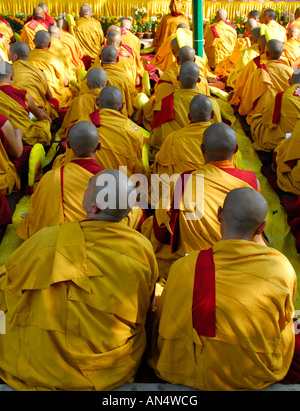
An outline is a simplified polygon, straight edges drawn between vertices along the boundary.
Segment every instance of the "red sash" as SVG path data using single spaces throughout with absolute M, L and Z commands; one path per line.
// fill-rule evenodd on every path
M 223 171 L 247 183 L 253 188 L 256 190 L 257 190 L 257 178 L 254 172 L 245 170 L 241 170 L 236 168 L 219 168 Z
M 34 20 L 30 21 L 30 23 L 28 23 L 27 27 L 31 28 L 30 29 L 35 31 L 38 27 L 40 25 L 41 25 L 47 29 L 48 31 L 49 27 L 49 23 L 45 20 Z
M 71 162 L 80 166 L 94 175 L 98 173 L 102 170 L 95 160 L 91 158 L 87 158 L 89 159 L 75 159 L 71 160 Z
M 12 222 L 12 217 L 10 208 L 8 202 L 6 198 L 2 192 L 0 192 L 0 226 L 1 226 L 13 223 Z
M 275 98 L 275 102 L 273 114 L 272 121 L 273 124 L 278 124 L 279 122 L 281 111 L 283 92 L 284 94 L 283 90 L 282 92 L 278 92 Z
M 168 121 L 170 121 L 174 119 L 174 105 L 173 94 L 175 93 L 171 93 L 171 94 L 165 97 L 161 100 L 161 110 L 159 111 L 154 111 L 154 115 L 152 125 L 152 130 L 160 126 Z
M 6 20 L 2 17 L 0 17 L 0 21 L 6 24 L 7 25 L 8 25 L 8 21 Z
M 125 50 L 129 52 L 132 56 L 133 58 L 134 56 L 134 55 L 133 51 L 130 46 L 123 44 L 122 43 L 122 47 L 126 49 Z
M 225 23 L 231 27 L 236 31 L 236 27 L 229 22 L 228 21 L 224 21 Z
M 260 56 L 258 56 L 254 58 L 253 61 L 256 65 L 258 67 L 256 68 L 261 68 Z
M 211 26 L 211 29 L 213 33 L 214 38 L 220 38 L 219 34 L 218 34 L 216 29 L 215 26 Z
M 100 119 L 99 110 L 97 109 L 89 115 L 90 118 L 92 122 L 97 128 L 100 127 L 101 123 L 100 125 Z
M 216 319 L 216 307 L 215 284 L 215 267 L 212 248 L 199 252 L 196 264 L 195 271 L 193 295 L 192 315 L 193 325 L 199 336 L 208 337 L 215 337 L 216 333 L 215 327 Z
M 4 86 L 0 86 L 0 90 L 6 94 L 8 96 L 14 100 L 19 104 L 29 113 L 29 110 L 25 102 L 26 95 L 26 91 L 24 90 L 18 90 L 14 88 L 10 85 L 2 85 Z

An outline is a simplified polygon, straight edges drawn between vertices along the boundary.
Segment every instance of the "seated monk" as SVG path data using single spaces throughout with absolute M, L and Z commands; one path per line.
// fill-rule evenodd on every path
M 24 134 L 23 139 L 23 143 L 31 146 L 37 143 L 48 145 L 51 140 L 50 126 L 51 120 L 47 113 L 37 107 L 32 98 L 27 93 L 25 90 L 19 90 L 13 87 L 14 70 L 11 64 L 0 61 L 0 98 L 1 114 L 8 118 L 14 128 L 21 128 Z M 29 115 L 31 112 L 37 119 L 37 121 L 32 121 Z
M 258 26 L 260 26 L 260 15 L 259 11 L 255 10 L 251 10 L 248 14 L 247 16 L 248 20 L 252 19 L 256 20 Z
M 14 37 L 14 33 L 8 21 L 6 20 L 2 17 L 0 17 L 0 34 L 2 34 L 5 38 L 9 46 L 15 41 Z
M 36 45 L 35 46 L 34 40 L 36 33 L 41 30 L 48 31 L 49 27 L 49 23 L 45 20 L 44 12 L 42 8 L 40 7 L 36 7 L 33 11 L 33 19 L 24 25 L 20 36 L 20 41 L 27 43 L 30 49 L 30 50 L 34 49 Z
M 216 14 L 215 21 L 213 25 L 206 27 L 204 34 L 204 49 L 208 59 L 208 63 L 211 69 L 214 70 L 217 64 L 223 60 L 223 59 L 232 54 L 236 42 L 237 36 L 236 30 L 234 26 L 230 24 L 227 20 L 228 17 L 226 9 L 219 9 Z
M 128 382 L 133 382 L 146 348 L 146 334 L 145 325 L 148 312 L 152 304 L 153 295 L 158 274 L 157 265 L 151 245 L 145 237 L 135 230 L 120 223 L 130 211 L 132 195 L 136 189 L 125 174 L 117 170 L 104 170 L 91 178 L 84 196 L 83 206 L 87 214 L 85 220 L 44 228 L 22 244 L 11 256 L 0 270 L 0 308 L 6 315 L 6 338 L 0 338 L 0 350 L 1 354 L 0 377 L 5 383 L 17 390 L 60 390 L 109 391 Z
M 271 102 L 263 108 L 262 113 L 253 116 L 251 127 L 251 136 L 254 142 L 252 147 L 256 150 L 260 150 L 269 152 L 274 150 L 282 140 L 286 140 L 286 133 L 292 133 L 296 125 L 300 119 L 300 70 L 295 70 L 290 80 L 290 87 L 283 92 L 278 92 Z
M 44 18 L 49 24 L 50 25 L 56 25 L 56 23 L 55 19 L 48 14 L 48 7 L 46 3 L 39 3 L 38 6 L 42 8 L 44 12 Z M 33 16 L 29 16 L 27 19 L 27 22 L 33 19 Z
M 10 61 L 9 57 L 9 53 L 10 47 L 6 38 L 3 34 L 0 33 L 0 60 L 9 62 Z
M 43 70 L 47 78 L 50 90 L 54 98 L 58 99 L 59 105 L 59 109 L 63 109 L 70 106 L 72 98 L 76 96 L 77 92 L 76 90 L 69 86 L 69 82 L 66 73 L 63 61 L 51 52 L 49 50 L 51 43 L 51 38 L 49 33 L 45 31 L 38 31 L 34 40 L 36 47 L 29 54 L 28 61 L 36 67 Z
M 87 81 L 88 91 L 74 98 L 65 116 L 61 126 L 59 130 L 55 136 L 61 140 L 65 140 L 67 137 L 67 133 L 70 127 L 74 124 L 78 122 L 80 118 L 89 116 L 90 113 L 94 112 L 97 99 L 101 90 L 106 86 L 108 81 L 106 71 L 100 68 L 92 68 L 87 73 Z
M 237 38 L 235 44 L 234 48 L 231 54 L 226 57 L 216 65 L 214 72 L 215 75 L 228 77 L 232 70 L 236 68 L 241 52 L 252 46 L 252 39 L 251 35 L 253 28 L 257 28 L 257 24 L 256 20 L 252 19 L 248 19 L 245 24 L 245 28 L 244 32 L 243 37 Z
M 100 172 L 101 169 L 95 160 L 95 152 L 100 149 L 98 130 L 89 122 L 79 122 L 70 129 L 68 141 L 69 146 L 73 153 L 74 159 L 63 167 L 46 172 L 37 185 L 37 189 L 31 197 L 28 212 L 22 220 L 17 229 L 16 233 L 20 239 L 25 240 L 32 236 L 42 228 L 75 221 L 80 221 L 85 218 L 86 213 L 82 206 L 82 202 L 85 190 L 88 183 L 92 176 Z
M 297 8 L 296 9 L 294 15 L 294 20 L 290 21 L 287 26 L 286 25 L 287 31 L 290 27 L 294 26 L 298 28 L 300 31 L 300 7 L 299 7 Z
M 141 112 L 141 122 L 148 131 L 151 131 L 154 114 L 154 106 L 165 97 L 180 89 L 181 85 L 179 78 L 180 68 L 185 61 L 193 61 L 199 66 L 199 77 L 201 81 L 196 83 L 196 88 L 203 94 L 210 96 L 210 91 L 206 77 L 203 74 L 203 65 L 201 71 L 201 63 L 197 64 L 195 57 L 195 50 L 189 46 L 183 46 L 178 50 L 177 63 L 176 67 L 167 69 L 163 74 L 154 89 L 154 93 L 148 101 L 143 106 Z
M 162 17 L 160 23 L 153 39 L 151 47 L 155 47 L 155 54 L 157 53 L 162 45 L 166 39 L 170 37 L 170 35 L 175 34 L 178 26 L 181 23 L 189 25 L 189 21 L 185 14 L 186 4 L 184 0 L 171 0 L 170 5 L 169 3 L 170 12 Z
M 188 115 L 189 109 L 189 105 L 194 96 L 202 93 L 197 89 L 196 84 L 201 81 L 199 74 L 199 68 L 193 61 L 186 61 L 181 65 L 179 75 L 180 85 L 181 83 L 180 89 L 165 97 L 154 106 L 154 115 L 152 125 L 152 129 L 148 143 L 153 159 L 155 155 L 160 148 L 166 137 L 172 132 L 188 125 L 189 123 Z M 221 114 L 217 103 L 213 106 L 214 116 L 214 121 L 221 121 Z M 211 98 L 213 102 L 215 99 Z
M 263 13 L 262 17 L 261 18 L 261 22 L 262 24 L 266 24 L 269 29 L 271 29 L 274 34 L 275 38 L 283 42 L 287 41 L 286 40 L 286 31 L 285 27 L 276 22 L 276 13 L 274 10 L 270 9 L 266 9 Z
M 64 46 L 70 51 L 71 55 L 71 61 L 72 65 L 78 69 L 83 68 L 81 69 L 85 69 L 85 66 L 82 60 L 83 56 L 83 53 L 80 45 L 76 37 L 70 33 L 69 33 L 68 29 L 68 25 L 66 21 L 62 19 L 59 19 L 57 25 L 60 29 L 60 35 L 61 35 L 60 39 Z
M 295 344 L 295 332 L 293 322 L 294 307 L 293 302 L 297 281 L 295 272 L 291 264 L 285 256 L 275 249 L 256 243 L 255 237 L 263 232 L 268 208 L 263 196 L 251 188 L 244 187 L 235 189 L 229 192 L 217 212 L 221 233 L 220 241 L 209 248 L 202 251 L 197 250 L 175 262 L 171 269 L 155 315 L 152 338 L 153 346 L 149 355 L 150 359 L 149 363 L 154 369 L 158 377 L 173 384 L 181 384 L 207 391 L 241 391 L 261 389 L 282 380 L 288 373 L 292 362 Z
M 107 86 L 101 90 L 98 101 L 99 105 L 99 110 L 98 108 L 86 118 L 81 118 L 81 120 L 89 120 L 98 128 L 99 136 L 99 141 L 101 145 L 101 150 L 97 152 L 95 158 L 97 162 L 102 169 L 112 168 L 117 170 L 120 167 L 127 167 L 128 176 L 134 173 L 142 173 L 142 148 L 144 141 L 143 133 L 138 126 L 121 113 L 123 105 L 123 99 L 122 92 L 114 86 Z M 63 165 L 72 160 L 73 155 L 67 147 L 66 153 L 57 157 L 53 165 L 53 168 Z
M 293 69 L 282 62 L 281 62 L 280 58 L 283 52 L 283 43 L 279 40 L 273 39 L 268 41 L 266 47 L 266 55 L 267 61 L 266 65 L 255 70 L 247 82 L 242 95 L 242 101 L 239 110 L 239 114 L 246 117 L 247 124 L 251 125 L 252 119 L 255 114 L 262 112 L 263 107 L 270 104 L 270 100 L 280 91 L 285 91 L 289 86 L 289 80 L 293 73 Z
M 285 192 L 294 194 L 298 196 L 300 195 L 300 158 L 299 154 L 300 140 L 300 121 L 298 121 L 290 137 L 285 139 L 275 148 L 274 153 L 277 156 L 275 157 L 277 180 L 277 186 Z
M 300 59 L 300 31 L 298 27 L 296 26 L 292 26 L 288 29 L 287 34 L 287 40 L 284 44 L 284 48 L 283 55 L 287 58 L 289 62 L 292 67 L 295 62 Z
M 13 86 L 17 89 L 26 91 L 34 101 L 37 107 L 41 108 L 44 112 L 48 114 L 52 120 L 58 116 L 57 111 L 59 107 L 58 100 L 54 99 L 50 90 L 47 78 L 44 72 L 30 63 L 28 61 L 30 50 L 27 44 L 19 41 L 12 44 L 10 48 L 10 58 L 14 72 Z
M 192 251 L 206 249 L 214 245 L 220 238 L 220 227 L 217 217 L 217 207 L 223 202 L 226 195 L 230 190 L 240 187 L 251 187 L 260 191 L 260 185 L 255 173 L 235 168 L 231 159 L 238 149 L 236 132 L 224 123 L 214 123 L 204 131 L 201 149 L 204 157 L 205 165 L 195 170 L 190 170 L 180 175 L 176 175 L 169 181 L 174 181 L 175 188 L 171 186 L 171 190 L 167 187 L 162 193 L 159 203 L 157 203 L 154 216 L 149 217 L 142 225 L 141 231 L 152 243 L 158 263 L 160 276 L 166 280 L 171 264 L 177 259 Z M 151 186 L 154 196 L 158 197 L 157 192 L 160 183 L 167 183 L 156 176 L 156 180 L 152 175 Z
M 76 25 L 74 28 L 74 33 L 80 45 L 83 52 L 84 56 L 88 56 L 93 61 L 96 57 L 99 50 L 101 46 L 104 42 L 104 35 L 101 24 L 99 21 L 93 18 L 93 13 L 91 7 L 86 3 L 80 7 L 79 19 L 76 21 Z

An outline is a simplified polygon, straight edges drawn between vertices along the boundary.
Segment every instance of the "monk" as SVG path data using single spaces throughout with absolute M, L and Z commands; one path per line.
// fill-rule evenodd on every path
M 199 74 L 200 82 L 197 82 L 196 87 L 201 93 L 210 96 L 210 92 L 206 76 L 203 75 L 203 70 L 201 70 L 201 64 L 198 65 L 196 60 L 195 50 L 189 46 L 183 46 L 178 50 L 177 63 L 176 67 L 167 69 L 160 78 L 154 89 L 154 93 L 148 101 L 142 106 L 141 122 L 148 131 L 151 131 L 154 113 L 154 106 L 165 97 L 180 89 L 181 85 L 179 79 L 179 73 L 182 64 L 187 61 L 193 61 L 199 66 Z
M 95 111 L 96 106 L 96 102 L 98 99 L 100 91 L 107 85 L 108 81 L 106 71 L 100 68 L 93 68 L 88 71 L 87 76 L 87 81 L 88 91 L 74 98 L 65 116 L 62 124 L 56 136 L 58 138 L 61 140 L 65 140 L 67 137 L 67 133 L 70 127 L 79 121 L 80 118 L 89 116 L 93 112 Z
M 49 115 L 52 120 L 57 117 L 58 101 L 54 99 L 50 90 L 47 78 L 44 72 L 39 69 L 32 64 L 28 62 L 30 50 L 27 44 L 19 41 L 12 44 L 10 51 L 10 58 L 14 72 L 13 86 L 17 89 L 22 90 L 26 90 L 27 92 L 34 101 L 36 105 Z
M 23 139 L 24 143 L 31 146 L 37 143 L 48 145 L 51 140 L 50 125 L 52 122 L 50 117 L 34 103 L 33 99 L 28 95 L 25 90 L 18 90 L 13 87 L 13 82 L 14 74 L 13 67 L 9 63 L 0 61 L 0 96 L 1 114 L 8 118 L 14 128 L 21 128 L 24 134 Z M 37 119 L 37 121 L 32 121 L 28 113 L 32 113 Z
M 293 194 L 299 196 L 300 194 L 300 177 L 299 179 L 300 171 L 299 150 L 300 142 L 299 137 L 300 125 L 300 121 L 298 121 L 290 137 L 285 139 L 278 144 L 274 151 L 275 157 L 277 180 L 277 184 L 279 188 L 285 192 Z
M 243 91 L 242 98 L 242 102 L 239 108 L 239 114 L 246 117 L 247 124 L 251 125 L 252 119 L 255 114 L 261 113 L 264 106 L 268 105 L 270 100 L 277 92 L 284 91 L 289 87 L 289 80 L 293 73 L 293 69 L 279 60 L 283 52 L 283 43 L 279 40 L 273 39 L 268 41 L 266 47 L 266 57 L 268 61 L 265 66 L 254 71 L 246 85 Z
M 111 390 L 133 380 L 139 367 L 146 348 L 146 337 L 145 322 L 150 308 L 158 274 L 157 266 L 151 245 L 146 238 L 135 230 L 120 223 L 127 215 L 131 207 L 131 196 L 136 189 L 123 173 L 116 170 L 104 170 L 91 178 L 82 202 L 87 215 L 84 221 L 63 224 L 42 229 L 18 248 L 2 267 L 0 277 L 0 309 L 6 313 L 6 335 L 0 339 L 0 351 L 1 355 L 0 378 L 6 383 L 17 390 L 92 390 L 96 391 Z M 16 312 L 22 325 L 17 327 Z M 110 199 L 107 203 L 102 201 L 106 196 Z
M 282 141 L 286 139 L 286 135 L 293 132 L 296 125 L 300 119 L 300 71 L 298 68 L 293 74 L 290 80 L 290 87 L 283 92 L 278 92 L 271 102 L 271 104 L 264 107 L 262 113 L 256 114 L 253 118 L 251 125 L 251 136 L 254 142 L 252 147 L 256 150 L 260 150 L 268 152 L 273 151 L 278 145 Z
M 72 65 L 78 69 L 85 69 L 85 66 L 83 61 L 82 60 L 83 56 L 83 52 L 79 43 L 77 39 L 74 35 L 70 34 L 68 30 L 68 24 L 62 19 L 58 20 L 57 26 L 60 28 L 60 39 L 64 46 L 70 51 L 71 55 L 71 61 Z
M 262 17 L 261 18 L 261 22 L 262 24 L 266 24 L 269 29 L 273 32 L 276 39 L 282 41 L 282 42 L 286 41 L 286 29 L 278 23 L 276 21 L 276 13 L 274 10 L 270 9 L 266 9 L 263 13 Z
M 30 49 L 30 50 L 34 49 L 36 45 L 35 46 L 34 40 L 36 33 L 41 30 L 48 31 L 49 27 L 49 23 L 45 20 L 44 12 L 42 8 L 40 7 L 35 7 L 33 11 L 33 20 L 32 20 L 25 24 L 21 32 L 20 41 L 27 43 Z
M 253 39 L 251 35 L 253 29 L 257 27 L 257 22 L 253 19 L 248 19 L 245 24 L 245 29 L 243 37 L 236 39 L 235 45 L 233 50 L 231 54 L 226 57 L 216 65 L 214 72 L 215 75 L 228 77 L 232 70 L 236 68 L 239 58 L 243 51 L 251 47 L 252 45 Z
M 283 54 L 288 60 L 291 66 L 298 60 L 300 59 L 300 40 L 299 42 L 300 35 L 300 31 L 298 27 L 296 26 L 291 26 L 287 31 L 287 40 L 284 44 L 284 49 Z
M 36 48 L 30 52 L 28 61 L 36 67 L 42 70 L 47 77 L 50 90 L 54 98 L 58 99 L 60 109 L 66 108 L 70 106 L 72 100 L 76 95 L 76 90 L 69 86 L 69 82 L 66 73 L 63 61 L 50 52 L 51 38 L 49 33 L 44 31 L 39 31 L 36 35 L 34 41 Z
M 255 10 L 251 10 L 248 14 L 247 16 L 248 20 L 253 19 L 257 21 L 255 22 L 257 22 L 259 26 L 260 24 L 260 15 L 259 11 Z
M 294 13 L 294 17 L 295 19 L 288 24 L 287 27 L 287 31 L 290 27 L 294 26 L 298 28 L 300 31 L 300 7 L 296 8 L 296 9 Z
M 48 171 L 41 179 L 38 183 L 37 188 L 33 195 L 31 196 L 29 210 L 17 228 L 16 234 L 24 241 L 43 228 L 73 221 L 80 221 L 84 219 L 86 215 L 85 211 L 82 206 L 82 202 L 86 186 L 92 176 L 102 171 L 95 160 L 95 152 L 100 149 L 98 130 L 89 122 L 79 122 L 72 127 L 69 133 L 68 144 L 74 155 L 74 159 L 63 167 Z
M 149 363 L 160 378 L 173 384 L 182 384 L 202 390 L 211 391 L 236 391 L 261 389 L 282 380 L 288 372 L 293 356 L 295 344 L 295 333 L 293 323 L 293 300 L 297 283 L 295 271 L 286 257 L 278 251 L 255 242 L 255 237 L 263 231 L 268 208 L 263 196 L 251 188 L 243 187 L 230 191 L 218 211 L 218 217 L 222 239 L 213 246 L 203 251 L 196 250 L 175 263 L 171 268 L 167 282 L 160 300 L 153 329 L 153 346 Z
M 186 61 L 180 66 L 179 78 L 181 86 L 179 90 L 167 96 L 157 103 L 154 108 L 154 116 L 152 124 L 152 129 L 148 144 L 152 153 L 153 158 L 160 148 L 166 137 L 172 132 L 188 125 L 189 121 L 188 117 L 189 105 L 194 96 L 202 93 L 197 89 L 196 84 L 202 80 L 199 77 L 199 68 L 193 61 Z M 215 110 L 214 115 L 214 121 L 221 121 L 220 110 L 219 112 L 217 103 L 213 108 Z
M 226 9 L 219 9 L 216 14 L 215 21 L 216 23 L 212 25 L 207 27 L 204 32 L 204 49 L 208 59 L 208 63 L 211 69 L 214 70 L 217 64 L 223 60 L 223 59 L 232 54 L 236 42 L 237 36 L 236 30 L 234 26 L 227 22 L 228 17 Z
M 6 38 L 3 34 L 0 33 L 0 59 L 3 61 L 10 61 L 9 57 L 9 53 L 10 47 Z
M 61 29 L 57 26 L 50 26 L 49 30 L 51 41 L 49 51 L 51 52 L 63 62 L 67 78 L 69 81 L 77 79 L 76 74 L 76 67 L 72 63 L 72 58 L 71 53 L 67 47 L 61 42 Z
M 49 10 L 48 11 L 48 7 L 46 3 L 40 3 L 36 6 L 43 8 L 42 9 L 44 13 L 44 20 L 46 20 L 49 24 L 49 26 L 54 25 L 56 25 L 56 23 L 55 19 L 48 14 Z M 28 16 L 27 21 L 28 22 L 32 20 L 33 18 L 33 16 Z
M 169 7 L 171 12 L 163 16 L 156 32 L 154 38 L 152 42 L 152 47 L 155 47 L 155 54 L 157 53 L 165 40 L 171 35 L 176 33 L 177 27 L 179 23 L 189 24 L 188 20 L 185 14 L 186 3 L 182 0 L 171 0 Z
M 123 105 L 123 99 L 122 92 L 114 86 L 107 86 L 101 90 L 98 101 L 99 107 L 87 117 L 79 120 L 89 120 L 98 128 L 99 136 L 99 141 L 101 145 L 101 151 L 97 152 L 95 158 L 101 169 L 127 167 L 127 172 L 129 177 L 134 173 L 142 173 L 142 148 L 144 141 L 143 133 L 138 126 L 121 113 Z M 52 168 L 63 165 L 72 160 L 73 156 L 71 152 L 67 149 L 65 154 L 58 156 Z
M 14 33 L 8 21 L 1 17 L 0 20 L 0 34 L 2 34 L 5 38 L 9 46 L 15 41 L 14 37 Z
M 141 227 L 141 231 L 152 243 L 157 259 L 162 284 L 167 279 L 170 267 L 174 261 L 192 251 L 207 249 L 220 240 L 220 227 L 217 217 L 217 208 L 224 200 L 226 194 L 234 188 L 243 187 L 250 187 L 260 191 L 260 184 L 255 174 L 251 171 L 241 170 L 234 167 L 232 161 L 233 155 L 238 151 L 237 136 L 233 129 L 224 123 L 214 123 L 204 131 L 201 149 L 204 157 L 205 165 L 195 170 L 190 170 L 180 177 L 176 175 L 170 180 L 177 184 L 176 189 L 172 184 L 169 190 L 164 190 L 155 208 L 155 214 L 147 219 Z M 158 185 L 161 180 L 163 188 L 166 182 L 157 176 L 151 179 L 151 187 L 154 198 L 158 196 Z M 183 195 L 179 188 L 184 189 Z M 261 238 L 257 240 L 263 242 Z
M 98 51 L 100 47 L 104 42 L 104 35 L 101 24 L 99 21 L 93 18 L 93 13 L 91 7 L 87 4 L 81 5 L 79 16 L 81 17 L 76 21 L 76 25 L 74 28 L 74 33 L 82 49 L 84 56 L 90 57 L 92 61 L 96 58 Z

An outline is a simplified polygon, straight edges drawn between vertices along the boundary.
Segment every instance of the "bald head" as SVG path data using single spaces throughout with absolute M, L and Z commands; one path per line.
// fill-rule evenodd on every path
M 179 46 L 178 41 L 176 36 L 174 39 L 173 38 L 170 44 L 171 50 L 175 58 L 177 58 L 179 51 Z
M 120 21 L 120 27 L 123 28 L 130 29 L 128 30 L 132 29 L 132 24 L 130 20 L 126 18 L 121 18 Z
M 108 45 L 102 49 L 101 54 L 101 60 L 103 64 L 113 64 L 117 62 L 118 56 L 118 52 L 116 48 L 112 45 Z
M 203 137 L 202 146 L 201 146 L 204 157 L 206 163 L 213 161 L 231 160 L 234 153 L 238 150 L 237 141 L 237 137 L 235 131 L 230 127 L 224 123 L 218 122 L 220 123 L 214 123 L 207 128 L 204 132 Z
M 251 35 L 253 29 L 257 27 L 257 21 L 254 19 L 248 19 L 245 24 L 245 28 L 244 37 L 247 35 Z
M 44 19 L 45 13 L 42 7 L 35 7 L 33 10 L 33 18 L 36 19 Z
M 287 38 L 288 40 L 292 38 L 294 38 L 298 39 L 300 34 L 300 31 L 298 27 L 296 26 L 292 26 L 288 29 L 287 34 Z
M 196 84 L 199 80 L 199 70 L 198 65 L 191 61 L 186 61 L 181 65 L 179 75 L 179 79 L 181 83 L 181 89 L 196 88 Z
M 108 80 L 107 75 L 104 69 L 97 67 L 93 68 L 91 68 L 87 73 L 87 83 L 90 89 L 102 89 L 106 87 L 107 81 Z
M 86 3 L 81 6 L 80 11 L 79 13 L 80 17 L 92 17 L 93 15 L 92 9 L 89 4 Z
M 118 30 L 111 30 L 107 32 L 107 43 L 108 45 L 112 45 L 116 47 L 120 47 L 121 41 L 121 34 L 120 27 L 118 27 Z
M 195 56 L 195 51 L 192 47 L 188 46 L 184 46 L 180 48 L 178 54 L 178 64 L 181 65 L 185 62 L 188 61 L 190 61 L 194 62 Z
M 14 71 L 12 65 L 7 62 L 4 61 L 0 61 L 0 82 L 12 84 L 13 83 L 13 79 Z
M 122 34 L 122 30 L 120 26 L 116 25 L 110 25 L 107 30 L 107 34 L 113 31 L 114 31 L 120 34 L 121 36 Z
M 10 48 L 10 60 L 13 62 L 19 60 L 25 60 L 27 61 L 30 51 L 30 49 L 27 43 L 22 42 L 18 41 L 20 42 L 13 42 Z
M 206 96 L 202 94 L 197 94 L 191 101 L 190 106 L 189 104 L 190 119 L 193 123 L 202 122 L 208 122 L 211 120 L 212 108 L 212 104 L 209 98 Z
M 295 19 L 299 18 L 300 16 L 300 7 L 298 7 L 295 11 L 294 15 L 295 13 Z
M 268 60 L 279 60 L 284 50 L 282 41 L 276 39 L 272 39 L 268 41 L 266 45 L 266 56 Z
M 260 27 L 254 27 L 251 32 L 251 40 L 252 44 L 254 44 L 258 43 L 258 41 L 260 37 Z
M 49 28 L 49 32 L 51 37 L 54 38 L 60 39 L 61 37 L 61 31 L 59 27 L 57 26 L 51 25 Z
M 88 218 L 104 221 L 119 222 L 129 213 L 136 200 L 136 190 L 134 185 L 130 179 L 121 171 L 112 169 L 106 169 L 92 177 L 89 183 L 83 199 L 83 206 L 87 213 Z
M 48 7 L 46 3 L 40 3 L 39 2 L 38 7 L 41 7 L 46 14 L 48 11 Z
M 222 239 L 239 239 L 252 240 L 254 236 L 262 232 L 257 233 L 257 230 L 264 227 L 264 223 L 268 209 L 267 203 L 263 196 L 255 190 L 249 187 L 244 187 L 242 188 L 238 188 L 233 190 L 228 193 L 225 199 L 222 212 L 221 225 Z
M 258 50 L 259 48 L 260 55 L 264 53 L 265 53 L 266 47 L 267 42 L 266 39 L 265 35 L 261 35 L 258 40 Z
M 247 19 L 254 19 L 258 21 L 259 21 L 260 17 L 260 15 L 259 11 L 255 10 L 253 10 L 249 12 L 247 17 L 249 18 Z
M 226 10 L 222 8 L 218 10 L 216 14 L 215 21 L 217 22 L 227 20 L 228 15 Z
M 271 21 L 276 19 L 276 12 L 272 9 L 266 9 L 263 14 L 261 20 L 261 21 L 263 24 L 267 24 Z
M 101 90 L 101 91 L 99 95 L 99 108 L 102 109 L 109 109 L 117 111 L 121 111 L 123 106 L 123 97 L 122 93 L 117 87 L 113 86 L 108 86 Z
M 96 150 L 99 146 L 99 134 L 97 128 L 89 121 L 80 121 L 72 126 L 69 131 L 68 136 L 68 145 L 73 151 L 76 157 L 81 158 L 90 157 Z
M 188 24 L 184 23 L 181 23 L 177 25 L 177 29 L 180 28 L 182 28 L 189 29 L 189 28 Z
M 47 48 L 50 46 L 51 42 L 51 37 L 49 32 L 44 30 L 41 30 L 37 32 L 34 39 L 34 43 L 36 47 L 43 48 Z
M 295 84 L 299 84 L 300 82 L 300 69 L 296 69 L 293 73 L 293 74 L 290 80 L 290 84 L 291 86 Z

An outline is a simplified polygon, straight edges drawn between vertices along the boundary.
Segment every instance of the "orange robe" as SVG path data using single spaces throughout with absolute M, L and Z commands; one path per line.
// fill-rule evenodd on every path
M 212 70 L 214 69 L 218 63 L 228 56 L 232 54 L 236 42 L 237 36 L 236 30 L 230 23 L 226 23 L 223 21 L 219 22 L 207 27 L 204 32 L 204 49 L 208 59 L 208 63 Z
M 156 255 L 159 268 L 160 276 L 167 279 L 171 264 L 176 260 L 195 250 L 201 250 L 209 248 L 221 239 L 220 225 L 217 219 L 217 211 L 219 206 L 223 204 L 225 198 L 229 191 L 241 187 L 250 187 L 261 190 L 254 172 L 242 171 L 235 168 L 229 160 L 223 162 L 215 162 L 204 165 L 187 177 L 183 197 L 177 206 L 172 206 L 166 201 L 167 191 L 163 192 L 162 199 L 156 206 L 154 217 L 150 217 L 142 224 L 141 231 L 151 242 Z M 173 201 L 174 186 L 171 186 L 170 197 Z M 152 188 L 155 195 L 156 182 L 152 180 Z
M 299 28 L 300 31 L 300 17 L 298 18 L 293 21 L 292 21 L 286 26 L 287 30 L 292 26 L 295 26 Z
M 25 42 L 29 47 L 31 51 L 35 48 L 34 39 L 37 32 L 42 30 L 47 31 L 48 31 L 49 24 L 44 20 L 32 20 L 25 24 L 21 32 L 20 40 L 21 42 Z
M 0 33 L 4 35 L 7 41 L 9 46 L 10 46 L 12 42 L 11 39 L 13 38 L 14 34 L 14 33 L 11 27 L 8 22 L 4 19 L 1 18 L 0 23 Z
M 250 126 L 254 115 L 262 112 L 264 105 L 267 105 L 275 94 L 280 91 L 285 91 L 289 86 L 288 82 L 293 73 L 293 69 L 285 64 L 278 60 L 269 60 L 263 68 L 257 68 L 252 74 L 243 91 L 242 98 L 242 102 L 239 109 L 239 114 L 242 116 L 246 116 L 246 121 Z
M 288 60 L 291 66 L 292 66 L 295 61 L 299 59 L 300 59 L 300 44 L 299 39 L 293 38 L 291 38 L 285 42 L 284 45 L 284 50 L 283 54 Z
M 135 63 L 137 74 L 142 77 L 144 71 L 144 67 L 140 57 L 141 43 L 139 39 L 134 34 L 129 31 L 125 29 L 122 29 L 122 45 L 128 46 L 132 49 L 134 56 Z
M 162 45 L 166 39 L 170 37 L 172 34 L 176 34 L 177 28 L 178 25 L 182 23 L 187 24 L 189 27 L 189 22 L 186 16 L 182 14 L 178 16 L 173 16 L 171 12 L 168 14 L 163 16 L 157 30 L 155 34 L 155 36 L 152 42 L 152 47 L 155 47 L 155 53 L 157 53 Z
M 282 380 L 288 372 L 292 361 L 295 344 L 293 317 L 294 308 L 293 303 L 296 287 L 296 275 L 292 266 L 285 256 L 276 250 L 250 241 L 242 240 L 222 240 L 205 252 L 194 251 L 189 255 L 177 261 L 172 267 L 157 310 L 153 330 L 153 343 L 150 364 L 155 370 L 158 377 L 172 384 L 180 384 L 206 391 L 241 391 L 261 389 Z
M 70 52 L 68 47 L 67 47 L 62 43 L 60 39 L 54 38 L 52 36 L 51 41 L 51 45 L 49 49 L 50 53 L 51 52 L 58 58 L 63 62 L 66 74 L 67 77 L 69 81 L 73 79 L 74 80 L 76 80 L 76 74 L 75 70 L 76 68 L 77 67 L 73 66 L 71 52 Z
M 84 56 L 89 56 L 93 60 L 95 59 L 100 48 L 104 41 L 104 35 L 101 24 L 100 22 L 92 17 L 87 17 L 85 16 L 78 19 L 74 28 L 74 33 L 80 45 L 83 52 Z
M 6 313 L 6 335 L 0 337 L 0 349 L 1 361 L 0 378 L 6 383 L 17 390 L 73 390 L 108 391 L 133 380 L 141 362 L 147 343 L 145 325 L 157 277 L 157 266 L 151 245 L 140 233 L 119 223 L 95 221 L 76 222 L 44 228 L 22 244 L 5 263 L 0 272 L 0 310 Z
M 68 32 L 64 30 L 61 30 L 61 36 L 60 40 L 70 52 L 71 54 L 71 61 L 74 67 L 79 68 L 85 68 L 84 64 L 82 60 L 83 54 L 81 47 L 76 37 Z

